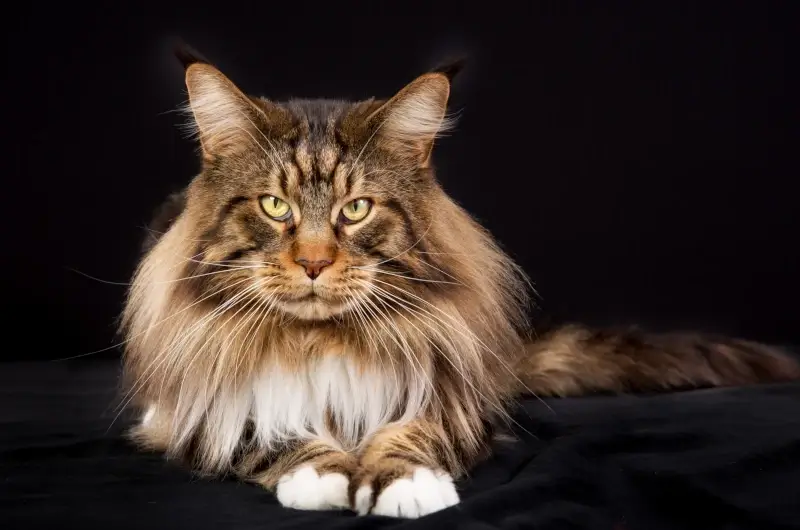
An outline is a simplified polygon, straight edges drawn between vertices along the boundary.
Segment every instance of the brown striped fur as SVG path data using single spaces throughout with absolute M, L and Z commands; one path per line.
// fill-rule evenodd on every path
M 349 504 L 364 513 L 374 510 L 382 491 L 399 480 L 411 480 L 420 467 L 434 471 L 426 480 L 462 476 L 485 451 L 490 426 L 503 422 L 509 402 L 521 393 L 562 396 L 598 391 L 623 392 L 800 379 L 798 363 L 777 350 L 751 342 L 686 334 L 647 335 L 637 331 L 599 332 L 567 326 L 532 341 L 528 339 L 528 283 L 523 273 L 492 239 L 436 182 L 430 156 L 434 139 L 450 125 L 445 113 L 452 70 L 424 74 L 390 99 L 353 103 L 323 100 L 278 102 L 247 96 L 212 65 L 187 59 L 186 78 L 193 124 L 202 149 L 202 172 L 160 211 L 125 307 L 122 330 L 126 335 L 125 370 L 130 392 L 125 397 L 148 414 L 132 433 L 141 445 L 190 461 L 200 472 L 232 473 L 278 491 L 295 471 L 310 465 L 319 477 L 342 476 L 349 484 Z M 342 217 L 344 204 L 361 196 L 373 205 L 364 220 L 352 224 Z M 267 216 L 260 200 L 269 194 L 288 202 L 292 216 L 280 221 Z M 309 256 L 327 266 L 313 283 L 305 277 Z M 414 516 L 399 504 L 390 514 Z
M 595 392 L 647 392 L 685 388 L 744 385 L 766 382 L 790 381 L 800 379 L 800 363 L 779 349 L 751 341 L 707 334 L 682 332 L 648 333 L 635 328 L 607 330 L 592 330 L 582 326 L 572 325 L 555 329 L 529 345 L 527 354 L 519 361 L 518 372 L 527 386 L 541 396 L 572 396 Z

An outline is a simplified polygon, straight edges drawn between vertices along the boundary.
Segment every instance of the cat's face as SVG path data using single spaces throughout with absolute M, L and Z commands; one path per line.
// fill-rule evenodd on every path
M 448 266 L 431 260 L 423 240 L 435 214 L 440 191 L 427 168 L 432 141 L 443 125 L 449 82 L 441 73 L 421 77 L 387 102 L 344 103 L 327 101 L 295 101 L 283 104 L 248 98 L 212 67 L 198 64 L 187 71 L 190 102 L 204 154 L 204 172 L 190 185 L 186 210 L 202 228 L 190 269 L 198 281 L 192 284 L 204 293 L 222 292 L 228 301 L 236 300 L 306 320 L 326 320 L 356 308 L 362 318 L 387 311 L 387 304 L 381 302 L 444 282 Z

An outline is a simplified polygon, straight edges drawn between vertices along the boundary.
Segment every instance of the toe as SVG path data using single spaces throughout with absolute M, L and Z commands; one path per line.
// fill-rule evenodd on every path
M 418 509 L 415 500 L 415 486 L 412 480 L 408 479 L 398 479 L 393 482 L 380 493 L 373 508 L 372 513 L 379 515 L 413 518 L 418 516 Z
M 349 480 L 345 475 L 338 473 L 331 473 L 320 476 L 313 466 L 303 466 L 292 473 L 285 475 L 279 480 L 276 490 L 276 497 L 283 506 L 299 509 L 310 510 L 319 510 L 340 509 L 349 507 L 347 495 Z
M 362 485 L 355 494 L 354 503 L 357 512 L 362 515 L 368 513 L 393 517 L 416 518 L 453 506 L 460 501 L 451 476 L 443 471 L 435 472 L 427 468 L 416 468 L 409 477 L 400 478 L 393 481 L 381 491 L 377 493 L 377 498 L 370 510 L 370 506 L 375 493 L 369 484 Z
M 355 511 L 360 515 L 365 515 L 369 513 L 372 504 L 373 492 L 372 487 L 368 485 L 362 485 L 356 492 L 354 502 Z
M 415 499 L 419 509 L 420 515 L 425 515 L 442 509 L 446 507 L 443 497 L 440 491 L 440 484 L 438 479 L 430 469 L 424 468 L 418 468 L 415 472 L 413 478 L 415 486 Z

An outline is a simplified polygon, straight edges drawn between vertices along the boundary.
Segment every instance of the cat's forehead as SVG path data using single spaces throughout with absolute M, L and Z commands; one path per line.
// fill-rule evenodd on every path
M 293 116 L 308 138 L 313 139 L 324 139 L 330 135 L 339 120 L 353 108 L 354 103 L 346 101 L 326 99 L 294 99 L 282 104 Z
M 370 151 L 371 156 L 360 156 L 365 139 L 364 120 L 379 102 L 372 100 L 358 102 L 324 99 L 296 99 L 277 103 L 286 113 L 282 119 L 289 118 L 286 129 L 271 129 L 266 123 L 257 135 L 253 135 L 257 145 L 241 153 L 240 157 L 221 158 L 212 175 L 221 177 L 209 182 L 230 183 L 230 175 L 235 175 L 235 193 L 261 193 L 265 190 L 293 200 L 305 210 L 309 209 L 328 212 L 331 204 L 347 196 L 364 191 L 365 187 L 376 190 L 385 188 L 382 177 L 374 169 L 375 164 L 382 164 L 382 158 Z M 365 174 L 371 175 L 368 183 L 363 178 Z
M 302 146 L 304 150 L 310 153 L 318 153 L 334 147 L 342 148 L 342 137 L 336 132 L 341 128 L 343 119 L 353 107 L 352 103 L 343 101 L 319 99 L 321 100 L 292 100 L 283 104 L 292 115 L 297 135 L 297 144 Z
M 306 208 L 328 211 L 330 204 L 360 188 L 360 178 L 364 171 L 363 167 L 354 168 L 353 163 L 361 147 L 357 143 L 359 127 L 363 122 L 363 103 L 324 99 L 310 100 L 298 99 L 280 103 L 292 116 L 292 131 L 282 147 L 266 156 L 273 168 L 270 172 L 271 179 L 284 194 Z M 253 151 L 257 156 L 262 151 Z
M 353 104 L 349 102 L 330 100 L 293 100 L 283 105 L 292 113 L 297 134 L 288 153 L 299 174 L 299 183 L 328 182 L 332 179 L 343 155 L 350 147 L 343 142 L 342 135 L 338 133 L 342 123 L 342 119 L 351 109 Z

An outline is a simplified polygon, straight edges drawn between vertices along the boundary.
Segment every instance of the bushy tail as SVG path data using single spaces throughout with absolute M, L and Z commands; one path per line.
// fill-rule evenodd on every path
M 761 383 L 800 380 L 800 361 L 787 352 L 757 342 L 693 333 L 669 333 L 653 334 L 634 329 L 596 331 L 577 326 L 566 326 L 544 335 L 530 344 L 529 353 L 519 366 L 519 377 L 536 395 L 567 396 L 598 392 L 648 392 L 671 389 L 743 385 Z

